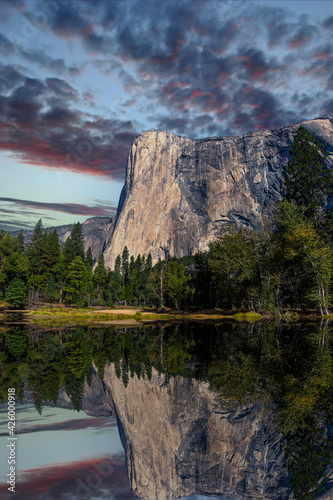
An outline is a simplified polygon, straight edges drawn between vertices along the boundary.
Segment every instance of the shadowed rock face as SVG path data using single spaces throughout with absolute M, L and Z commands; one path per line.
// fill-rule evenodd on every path
M 111 241 L 105 252 L 105 263 L 112 268 L 116 257 L 127 244 L 130 255 L 147 254 L 151 252 L 154 262 L 169 255 L 179 257 L 207 249 L 209 242 L 215 240 L 223 224 L 231 221 L 239 226 L 260 227 L 264 215 L 269 216 L 273 205 L 281 196 L 283 181 L 282 169 L 290 158 L 289 153 L 299 123 L 279 130 L 251 132 L 241 136 L 192 140 L 162 131 L 150 131 L 142 133 L 133 142 L 129 152 L 125 184 L 119 202 L 116 224 Z M 333 121 L 329 116 L 301 123 L 317 136 L 330 154 L 329 162 L 333 164 Z
M 97 260 L 101 253 L 103 253 L 110 243 L 111 239 L 112 231 L 113 233 L 115 219 L 107 217 L 91 217 L 86 220 L 82 225 L 82 229 L 84 240 L 85 253 L 89 247 L 91 248 L 94 260 Z

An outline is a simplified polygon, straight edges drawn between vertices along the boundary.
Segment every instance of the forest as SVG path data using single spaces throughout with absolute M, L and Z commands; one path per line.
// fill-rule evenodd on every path
M 333 215 L 329 201 L 333 191 L 333 172 L 327 164 L 327 152 L 311 133 L 300 125 L 291 148 L 290 160 L 284 170 L 284 195 L 260 229 L 238 228 L 230 224 L 224 226 L 219 239 L 211 244 L 208 251 L 191 256 L 160 261 L 153 266 L 151 256 L 131 256 L 126 246 L 117 258 L 113 269 L 106 269 L 102 253 L 95 263 L 90 248 L 85 252 L 81 224 L 77 223 L 63 246 L 60 245 L 56 229 L 51 234 L 44 230 L 41 219 L 36 225 L 30 242 L 25 246 L 23 232 L 14 237 L 0 230 L 0 298 L 16 309 L 46 303 L 80 307 L 126 305 L 189 310 L 215 309 L 230 310 L 244 309 L 264 313 L 278 313 L 288 309 L 315 310 L 322 315 L 329 315 L 332 309 L 333 287 Z

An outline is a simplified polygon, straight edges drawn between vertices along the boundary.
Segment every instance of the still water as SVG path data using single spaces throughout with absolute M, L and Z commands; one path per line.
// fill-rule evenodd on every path
M 320 324 L 275 324 L 271 323 L 239 324 L 233 323 L 155 325 L 126 328 L 113 327 L 97 328 L 87 327 L 42 329 L 30 326 L 2 327 L 0 334 L 1 349 L 0 358 L 1 381 L 0 434 L 0 499 L 14 498 L 5 485 L 8 469 L 6 443 L 8 439 L 6 398 L 10 387 L 16 390 L 16 500 L 130 499 L 173 500 L 186 497 L 192 500 L 209 498 L 266 500 L 309 499 L 333 499 L 333 328 L 329 322 Z

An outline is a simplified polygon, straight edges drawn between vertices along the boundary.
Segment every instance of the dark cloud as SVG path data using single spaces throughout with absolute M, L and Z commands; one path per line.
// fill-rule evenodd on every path
M 150 119 L 149 124 L 194 137 L 200 137 L 204 134 L 230 135 L 287 123 L 288 118 L 298 120 L 320 114 L 325 98 L 319 93 L 320 100 L 311 105 L 305 97 L 291 103 L 295 88 L 311 86 L 314 80 L 330 93 L 333 81 L 331 50 L 329 44 L 323 41 L 322 28 L 331 29 L 333 17 L 328 17 L 321 25 L 311 24 L 308 18 L 289 10 L 287 5 L 259 5 L 252 2 L 236 1 L 237 9 L 228 2 L 186 1 L 170 0 L 166 1 L 70 0 L 63 2 L 56 0 L 56 7 L 42 6 L 47 15 L 43 24 L 38 22 L 38 12 L 26 11 L 26 19 L 42 30 L 49 31 L 61 38 L 80 41 L 87 54 L 95 56 L 89 63 L 103 75 L 115 79 L 129 95 L 123 108 L 126 113 L 131 106 Z M 2 95 L 0 105 L 8 119 L 3 125 L 7 142 L 23 161 L 40 164 L 55 168 L 64 167 L 64 156 L 68 169 L 122 178 L 129 144 L 136 134 L 136 124 L 119 119 L 104 119 L 98 116 L 88 116 L 80 110 L 80 96 L 64 79 L 60 82 L 26 80 L 9 95 Z M 3 35 L 0 39 L 0 50 L 3 54 L 14 52 L 32 63 L 69 77 L 80 73 L 81 67 L 73 65 L 68 67 L 62 58 L 52 58 L 38 49 L 26 51 L 14 44 Z M 7 85 L 0 77 L 0 88 Z M 92 108 L 88 93 L 84 95 Z
M 0 93 L 6 93 L 21 84 L 25 81 L 25 77 L 20 73 L 13 67 L 9 65 L 1 66 L 0 77 Z
M 75 419 L 61 422 L 57 423 L 53 423 L 30 426 L 20 426 L 19 435 L 23 434 L 39 432 L 44 431 L 69 431 L 82 430 L 94 427 L 103 431 L 117 426 L 116 421 L 109 418 L 87 418 L 83 419 Z M 1 433 L 0 437 L 8 436 L 8 433 Z
M 51 29 L 54 33 L 60 37 L 68 39 L 72 39 L 78 36 L 83 36 L 86 29 L 88 29 L 90 24 L 88 20 L 83 17 L 80 12 L 80 2 L 62 3 L 58 2 L 55 10 L 48 15 L 43 26 L 42 22 L 43 16 L 40 14 L 40 21 L 38 18 L 38 12 L 34 13 L 27 12 L 27 19 L 38 28 L 42 27 Z
M 48 210 L 67 213 L 85 216 L 110 216 L 116 214 L 116 208 L 112 205 L 99 204 L 95 206 L 88 206 L 79 204 L 65 203 L 60 203 L 38 202 L 34 201 L 3 197 L 0 197 L 0 202 L 13 203 L 18 207 L 29 207 L 38 209 L 43 210 Z
M 329 99 L 323 106 L 322 111 L 323 115 L 333 116 L 333 99 Z
M 276 48 L 277 46 L 281 45 L 286 41 L 289 36 L 290 38 L 291 27 L 290 23 L 283 22 L 279 23 L 274 20 L 267 24 L 268 40 L 268 45 L 270 49 Z
M 78 498 L 87 498 L 94 497 L 102 499 L 127 500 L 135 500 L 135 497 L 131 491 L 128 482 L 124 459 L 122 455 L 110 455 L 101 458 L 63 464 L 24 471 L 20 471 L 20 481 L 17 485 L 15 496 L 15 500 L 50 500 L 64 498 L 74 500 Z M 7 490 L 8 484 L 0 484 L 0 495 L 3 500 L 9 500 L 13 494 Z
M 21 50 L 20 55 L 27 61 L 36 64 L 47 70 L 49 70 L 59 75 L 67 75 L 73 77 L 75 77 L 81 74 L 81 69 L 77 66 L 67 66 L 63 58 L 53 58 L 46 54 L 42 51 L 36 49 L 31 51 Z
M 298 49 L 302 47 L 308 43 L 312 40 L 314 36 L 318 34 L 318 28 L 314 26 L 310 25 L 305 25 L 300 27 L 296 33 L 288 40 L 288 46 L 292 49 Z
M 14 52 L 15 48 L 14 44 L 6 37 L 2 34 L 0 32 L 0 53 L 6 55 L 11 54 Z
M 245 72 L 243 76 L 241 77 L 244 81 L 265 82 L 269 81 L 276 72 L 283 72 L 287 69 L 284 65 L 278 64 L 275 58 L 270 57 L 261 50 L 243 47 L 239 51 L 236 59 L 238 60 L 241 67 Z
M 328 30 L 333 30 L 333 15 L 332 15 L 328 17 L 327 17 L 323 23 L 323 27 Z
M 8 92 L 10 88 L 10 82 L 14 87 L 10 95 L 0 94 L 0 149 L 10 151 L 22 162 L 54 168 L 63 169 L 95 175 L 102 175 L 123 179 L 129 145 L 137 134 L 131 121 L 125 121 L 114 119 L 106 120 L 96 116 L 89 116 L 72 106 L 79 101 L 79 94 L 69 83 L 62 79 L 56 78 L 48 78 L 43 81 L 35 78 L 26 78 L 13 68 L 7 66 L 3 68 L 8 80 L 0 78 L 0 88 Z

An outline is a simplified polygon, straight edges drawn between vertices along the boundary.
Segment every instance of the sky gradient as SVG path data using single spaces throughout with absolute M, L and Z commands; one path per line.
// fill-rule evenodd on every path
M 111 216 L 115 213 L 125 173 L 128 150 L 134 137 L 145 130 L 161 129 L 193 138 L 240 134 L 253 130 L 278 128 L 307 119 L 333 114 L 333 0 L 195 0 L 189 1 L 157 0 L 0 0 L 0 158 L 1 164 L 0 201 L 0 228 L 11 230 L 22 227 L 32 229 L 40 217 L 46 227 L 82 221 L 90 216 Z

